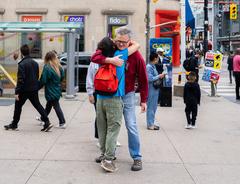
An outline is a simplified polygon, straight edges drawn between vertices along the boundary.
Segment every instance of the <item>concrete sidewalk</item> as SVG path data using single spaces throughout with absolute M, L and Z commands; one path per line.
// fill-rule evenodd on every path
M 148 184 L 146 183 L 159 184 L 239 184 L 240 180 L 240 105 L 228 101 L 221 97 L 213 98 L 203 94 L 197 122 L 198 129 L 192 130 L 188 130 L 184 129 L 186 121 L 184 111 L 183 98 L 173 97 L 173 107 L 158 107 L 156 118 L 161 127 L 161 131 L 150 131 L 146 129 L 145 114 L 141 114 L 138 106 L 136 110 L 138 125 L 140 131 L 143 160 L 143 171 L 135 172 L 130 171 L 132 160 L 129 155 L 128 150 L 126 129 L 124 123 L 121 129 L 119 140 L 122 145 L 116 152 L 117 159 L 116 164 L 119 169 L 116 173 L 105 173 L 94 160 L 99 154 L 99 151 L 94 138 L 94 108 L 88 101 L 86 93 L 79 93 L 75 100 L 68 100 L 62 99 L 61 104 L 67 120 L 67 126 L 66 130 L 55 128 L 49 133 L 40 132 L 41 128 L 35 118 L 37 113 L 28 101 L 24 107 L 19 127 L 20 131 L 7 131 L 3 130 L 3 125 L 9 123 L 12 118 L 14 106 L 0 106 L 0 184 L 104 184 Z M 58 122 L 54 110 L 50 115 L 51 122 L 57 126 Z M 41 96 L 41 100 L 45 105 L 45 100 Z

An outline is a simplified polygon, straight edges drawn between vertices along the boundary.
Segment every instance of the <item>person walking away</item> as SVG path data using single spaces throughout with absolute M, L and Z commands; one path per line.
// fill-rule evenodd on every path
M 152 130 L 159 130 L 159 126 L 155 125 L 154 123 L 155 119 L 155 115 L 157 108 L 158 101 L 158 97 L 160 92 L 160 86 L 156 89 L 153 84 L 154 81 L 164 78 L 164 74 L 158 74 L 158 72 L 156 69 L 156 65 L 158 62 L 159 58 L 157 53 L 151 53 L 150 56 L 150 62 L 151 63 L 147 64 L 146 70 L 147 68 L 148 80 L 148 89 L 149 93 L 147 101 L 147 114 L 146 118 L 147 122 L 147 129 Z
M 42 131 L 48 132 L 53 126 L 49 121 L 47 114 L 42 106 L 39 101 L 38 93 L 39 87 L 39 80 L 38 82 L 39 74 L 39 67 L 37 62 L 33 60 L 30 56 L 30 51 L 28 45 L 24 44 L 26 45 L 21 46 L 20 50 L 23 58 L 22 59 L 18 64 L 17 79 L 17 84 L 15 90 L 15 103 L 13 119 L 11 124 L 7 125 L 4 126 L 5 130 L 18 130 L 18 122 L 19 122 L 22 110 L 22 106 L 25 104 L 26 100 L 30 100 L 31 103 L 43 118 L 44 123 Z
M 229 56 L 227 61 L 229 74 L 230 84 L 232 84 L 232 80 L 233 70 L 233 51 L 230 51 Z
M 196 81 L 196 75 L 194 72 L 190 72 L 189 76 L 188 77 L 188 81 L 185 83 L 184 88 L 184 95 L 183 95 L 185 106 L 186 104 L 185 111 L 185 112 L 187 120 L 187 125 L 184 127 L 187 128 L 185 129 L 196 128 L 196 120 L 198 108 L 197 104 L 198 105 L 200 105 L 201 93 L 199 85 Z
M 199 78 L 199 63 L 198 59 L 200 55 L 197 53 L 196 55 L 193 50 L 190 50 L 186 52 L 186 59 L 183 64 L 184 69 L 187 71 L 186 78 L 188 81 L 188 75 L 190 72 L 194 72 L 196 75 L 196 82 L 198 82 Z
M 41 87 L 45 86 L 45 97 L 47 101 L 45 109 L 45 110 L 48 116 L 51 111 L 52 107 L 53 107 L 56 113 L 59 120 L 59 128 L 63 128 L 62 129 L 66 128 L 66 122 L 59 102 L 60 98 L 62 95 L 61 83 L 64 78 L 64 72 L 56 55 L 52 50 L 45 55 L 44 62 L 44 66 L 42 74 L 40 79 L 41 85 Z M 43 120 L 43 117 L 41 117 L 41 120 Z
M 239 92 L 240 82 L 240 48 L 237 48 L 235 55 L 233 59 L 233 70 L 235 78 L 235 88 L 236 96 L 236 100 L 240 100 Z
M 146 112 L 146 104 L 148 93 L 148 82 L 145 62 L 139 51 L 135 51 L 132 55 L 129 56 L 125 66 L 125 95 L 121 98 L 123 99 L 124 107 L 123 113 L 128 134 L 128 146 L 130 154 L 133 160 L 133 163 L 131 167 L 131 171 L 138 171 L 142 170 L 142 156 L 140 150 L 140 142 L 136 119 L 135 108 L 135 81 L 138 85 L 138 89 L 140 93 L 140 100 L 141 112 Z M 129 47 L 131 43 L 131 36 L 132 32 L 127 26 L 123 26 L 116 29 L 116 37 L 114 41 L 116 45 L 119 50 L 123 50 Z M 92 62 L 100 64 L 104 64 L 109 63 L 113 64 L 117 66 L 121 66 L 122 62 L 119 58 L 119 56 L 111 57 L 107 57 L 103 55 L 101 51 L 97 51 L 91 58 Z

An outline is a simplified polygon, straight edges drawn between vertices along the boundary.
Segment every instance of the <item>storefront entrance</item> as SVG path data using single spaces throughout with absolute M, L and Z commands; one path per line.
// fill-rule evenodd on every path
M 158 38 L 172 38 L 172 62 L 173 66 L 180 66 L 180 36 L 179 29 L 180 31 L 179 16 L 179 11 L 171 10 L 156 10 L 155 14 L 156 22 L 155 24 L 157 25 L 165 23 L 173 22 L 174 23 L 163 25 L 165 26 L 157 27 L 155 29 L 155 37 Z

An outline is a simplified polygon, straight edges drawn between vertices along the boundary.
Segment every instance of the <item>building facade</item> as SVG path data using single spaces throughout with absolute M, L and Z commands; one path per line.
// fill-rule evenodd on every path
M 114 36 L 114 31 L 118 26 L 128 25 L 133 29 L 133 38 L 141 44 L 141 51 L 145 56 L 145 25 L 146 1 L 132 0 L 81 0 L 54 0 L 50 1 L 44 0 L 41 1 L 37 0 L 22 1 L 16 0 L 6 0 L 4 1 L 0 1 L 0 21 L 3 22 L 60 22 L 64 21 L 69 22 L 82 22 L 84 26 L 76 43 L 76 50 L 79 51 L 93 52 L 96 48 L 98 41 L 105 36 Z M 35 58 L 43 58 L 46 52 L 53 49 L 60 53 L 66 51 L 66 38 L 64 34 L 60 33 L 0 33 L 0 58 L 6 60 L 11 60 L 13 53 L 17 52 L 21 44 L 29 44 L 31 47 L 31 55 Z M 160 0 L 155 3 L 151 2 L 151 12 L 150 19 L 153 26 L 155 23 L 155 10 L 174 10 L 179 11 L 179 1 L 175 0 Z M 155 30 L 151 30 L 151 37 L 155 37 Z

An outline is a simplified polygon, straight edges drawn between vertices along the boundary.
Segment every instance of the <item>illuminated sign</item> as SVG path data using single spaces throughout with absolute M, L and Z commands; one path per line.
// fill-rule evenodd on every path
M 84 23 L 84 16 L 64 16 L 64 22 L 79 22 Z
M 113 25 L 127 25 L 128 23 L 128 17 L 126 16 L 109 16 L 108 19 L 108 24 Z
M 22 22 L 41 22 L 42 20 L 42 16 L 22 16 L 21 19 Z

